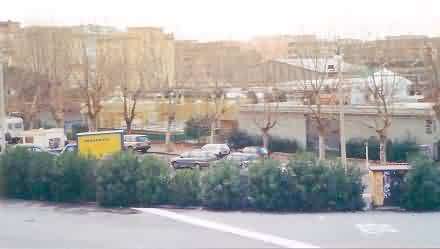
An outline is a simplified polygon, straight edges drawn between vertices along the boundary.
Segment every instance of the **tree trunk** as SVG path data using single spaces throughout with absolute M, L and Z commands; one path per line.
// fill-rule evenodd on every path
M 262 134 L 263 146 L 266 150 L 269 150 L 269 136 L 268 131 L 262 130 Z
M 91 117 L 89 114 L 88 119 L 88 126 L 89 132 L 93 132 L 97 131 L 97 126 L 96 117 Z
M 54 113 L 53 117 L 56 123 L 56 127 L 59 128 L 64 128 L 64 114 L 61 112 L 57 112 L 59 113 Z
M 56 124 L 56 127 L 59 128 L 64 128 L 64 119 L 60 118 L 56 118 L 55 120 Z
M 380 164 L 384 166 L 385 166 L 387 161 L 386 156 L 386 147 L 387 139 L 386 135 L 382 134 L 380 134 L 379 139 L 380 155 L 379 153 L 380 159 Z
M 325 160 L 326 156 L 325 139 L 324 133 L 323 135 L 322 132 L 319 132 L 318 140 L 319 140 L 318 148 L 319 152 L 319 160 Z
M 214 120 L 213 122 L 211 122 L 210 132 L 210 136 L 209 143 L 213 144 L 214 143 L 215 133 L 216 125 Z
M 126 124 L 127 134 L 131 134 L 132 132 L 132 121 L 130 121 L 126 120 Z
M 165 141 L 166 149 L 169 153 L 170 152 L 172 151 L 171 142 L 171 121 L 168 121 L 168 125 L 165 137 Z

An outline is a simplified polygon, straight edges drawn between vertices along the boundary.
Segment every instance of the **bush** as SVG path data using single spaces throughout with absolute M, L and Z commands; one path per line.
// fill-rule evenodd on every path
M 235 130 L 228 138 L 228 145 L 233 149 L 240 149 L 249 146 L 261 146 L 262 144 L 262 139 L 258 137 L 249 135 L 248 133 L 243 131 L 237 130 Z
M 200 194 L 201 190 L 200 181 L 200 175 L 198 170 L 185 169 L 177 171 L 175 176 L 171 179 L 170 190 L 170 203 L 180 206 L 191 206 L 200 204 Z
M 96 182 L 95 171 L 97 162 L 95 160 L 83 157 L 75 153 L 64 153 L 56 159 L 55 166 L 51 178 L 51 191 L 54 195 L 52 197 L 54 201 L 68 202 L 83 201 L 96 201 Z
M 333 210 L 341 211 L 350 210 L 360 210 L 364 205 L 362 195 L 364 188 L 362 184 L 362 176 L 360 169 L 349 165 L 346 173 L 344 168 L 339 162 L 325 161 L 318 161 L 315 159 L 307 160 L 291 160 L 287 167 L 292 171 L 301 192 L 300 194 L 302 203 L 300 209 L 310 211 Z
M 23 148 L 15 148 L 17 149 L 7 150 L 2 156 L 1 164 L 3 173 L 5 192 L 5 196 L 12 198 L 26 199 L 43 200 L 51 200 L 50 185 L 50 179 L 54 166 L 53 156 L 47 153 L 35 152 L 31 152 Z
M 22 147 L 6 151 L 1 160 L 2 176 L 5 182 L 5 193 L 7 197 L 14 198 L 38 200 L 51 201 L 59 201 L 66 202 L 95 200 L 95 189 L 94 176 L 95 162 L 91 160 L 69 153 L 63 155 L 55 159 L 53 155 L 41 152 L 31 152 Z
M 297 195 L 299 192 L 298 187 L 291 173 L 291 171 L 282 169 L 280 164 L 278 161 L 270 160 L 264 160 L 264 161 L 251 165 L 249 169 L 250 193 L 251 205 L 258 209 L 269 210 L 282 210 L 297 209 L 301 203 Z
M 227 161 L 221 161 L 212 166 L 202 178 L 202 203 L 206 206 L 213 209 L 236 209 L 241 207 L 242 201 L 241 196 L 240 173 L 239 166 Z
M 419 211 L 424 210 L 435 210 L 440 208 L 440 171 L 439 166 L 432 161 L 427 159 L 419 158 L 411 163 L 412 168 L 405 177 L 402 189 L 403 193 L 401 202 L 401 206 L 409 210 Z
M 186 121 L 185 123 L 184 132 L 185 136 L 194 139 L 198 139 L 203 136 L 207 136 L 210 132 L 210 123 L 207 117 L 200 117 L 196 118 L 192 117 L 192 118 Z
M 100 205 L 107 206 L 132 206 L 162 204 L 166 202 L 168 198 L 169 168 L 166 163 L 153 157 L 146 157 L 140 162 L 132 153 L 121 153 L 113 156 L 111 160 L 105 161 L 97 171 L 97 200 Z
M 249 146 L 262 146 L 262 140 L 260 136 L 256 136 L 250 135 L 246 132 L 238 130 L 235 130 L 228 138 L 228 143 L 231 148 L 236 149 L 240 149 Z M 297 141 L 293 140 L 276 137 L 271 137 L 269 141 L 269 151 L 274 152 L 297 153 L 295 152 L 301 151 Z
M 285 138 L 272 137 L 269 142 L 269 151 L 274 152 L 294 153 L 296 153 L 301 150 L 296 140 L 284 139 Z
M 387 141 L 387 161 L 396 162 L 404 162 L 408 161 L 408 157 L 418 152 L 419 148 L 414 140 L 409 137 L 403 140 Z M 371 160 L 380 160 L 379 151 L 379 142 L 377 138 L 372 137 L 367 140 L 358 138 L 350 139 L 347 143 L 347 157 L 352 158 L 365 158 L 365 142 L 369 141 L 368 142 L 369 158 Z

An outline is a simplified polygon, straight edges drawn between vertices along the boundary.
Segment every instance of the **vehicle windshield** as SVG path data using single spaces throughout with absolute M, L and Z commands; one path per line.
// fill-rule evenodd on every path
M 136 138 L 136 142 L 143 142 L 148 141 L 148 137 L 146 136 L 139 136 L 137 137 Z

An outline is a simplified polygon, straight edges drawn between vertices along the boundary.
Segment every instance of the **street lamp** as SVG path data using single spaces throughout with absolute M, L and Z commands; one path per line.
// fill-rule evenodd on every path
M 342 56 L 343 56 L 339 48 L 338 49 L 336 53 L 336 57 L 338 65 L 338 77 L 339 85 L 338 89 L 339 93 L 339 101 L 340 133 L 340 143 L 341 159 L 342 163 L 345 168 L 346 172 L 347 170 L 346 145 L 345 136 L 345 112 L 344 108 L 345 102 L 344 89 L 344 82 L 342 70 Z
M 6 147 L 5 134 L 6 125 L 5 96 L 4 84 L 5 80 L 5 71 L 4 73 L 5 68 L 4 66 L 7 62 L 7 60 L 6 55 L 5 57 L 1 51 L 0 52 L 0 148 L 1 152 L 4 152 Z

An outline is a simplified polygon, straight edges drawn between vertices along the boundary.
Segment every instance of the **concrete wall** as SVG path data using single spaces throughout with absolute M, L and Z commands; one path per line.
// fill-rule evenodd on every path
M 388 135 L 390 140 L 399 139 L 404 139 L 409 135 L 413 138 L 415 138 L 418 144 L 431 144 L 435 142 L 436 138 L 435 134 L 436 130 L 433 131 L 433 134 L 427 134 L 425 127 L 425 122 L 428 117 L 394 117 L 391 122 L 392 122 L 391 126 L 388 131 Z M 372 128 L 368 128 L 367 125 L 374 125 L 374 120 L 372 117 L 352 116 L 346 116 L 346 123 L 345 127 L 347 139 L 352 138 L 358 137 L 363 138 L 368 138 L 372 136 L 376 136 L 376 132 Z
M 429 117 L 410 117 L 406 116 L 404 117 L 394 117 L 392 120 L 392 124 L 389 130 L 389 137 L 391 140 L 398 139 L 404 139 L 408 137 L 408 135 L 416 139 L 417 144 L 434 144 L 438 139 L 438 129 L 434 129 L 432 134 L 426 134 L 425 121 Z M 306 126 L 307 124 L 304 115 L 293 113 L 281 113 L 278 119 L 278 124 L 270 131 L 270 135 L 277 136 L 284 138 L 295 139 L 305 148 L 307 142 L 306 135 Z M 355 116 L 345 115 L 345 125 L 346 139 L 347 141 L 352 138 L 367 138 L 378 135 L 373 129 L 369 128 L 365 124 L 374 125 L 374 121 L 372 117 L 364 116 Z M 243 112 L 238 116 L 239 128 L 253 134 L 260 134 L 260 132 L 254 123 L 255 115 L 259 115 L 252 112 Z
M 306 145 L 306 120 L 303 114 L 281 113 L 278 117 L 278 123 L 270 132 L 271 135 L 283 138 L 292 139 L 298 140 L 297 141 L 304 149 Z M 240 113 L 238 119 L 239 125 L 239 129 L 246 131 L 252 134 L 260 135 L 261 133 L 254 121 L 256 113 L 250 112 Z

